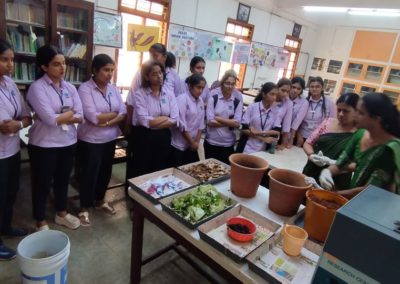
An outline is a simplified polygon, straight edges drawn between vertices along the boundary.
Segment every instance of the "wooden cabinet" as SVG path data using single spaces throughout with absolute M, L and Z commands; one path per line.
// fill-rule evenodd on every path
M 65 79 L 70 82 L 77 85 L 86 80 L 90 77 L 91 72 L 90 68 L 92 56 L 93 42 L 93 24 L 94 4 L 86 1 L 62 0 L 51 0 L 51 43 L 61 49 L 65 55 L 67 67 L 65 75 Z
M 365 63 L 361 62 L 357 62 L 349 61 L 347 69 L 345 75 L 348 79 L 349 78 L 366 81 L 375 82 L 379 82 L 382 80 L 385 69 L 385 66 L 377 64 Z
M 0 36 L 10 42 L 13 46 L 15 53 L 14 73 L 13 75 L 14 79 L 17 84 L 30 84 L 35 78 L 36 65 L 35 64 L 35 58 L 37 49 L 49 41 L 49 24 L 48 20 L 49 2 L 46 0 L 4 0 L 0 2 Z
M 92 56 L 93 40 L 93 24 L 94 4 L 86 1 L 72 0 L 0 0 L 0 36 L 8 41 L 13 45 L 15 52 L 14 74 L 13 75 L 15 81 L 23 90 L 35 79 L 36 67 L 35 62 L 37 49 L 45 44 L 50 43 L 61 48 L 66 57 L 67 68 L 65 79 L 75 84 L 79 84 L 90 77 L 90 68 Z

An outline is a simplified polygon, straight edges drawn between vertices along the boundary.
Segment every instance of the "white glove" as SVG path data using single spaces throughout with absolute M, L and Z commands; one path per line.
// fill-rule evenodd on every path
M 318 154 L 311 154 L 310 157 L 310 161 L 311 161 L 316 165 L 319 167 L 327 166 L 332 165 L 336 163 L 336 160 L 330 159 L 329 157 L 325 156 L 324 156 L 322 151 L 319 151 Z
M 332 175 L 329 169 L 328 170 L 327 168 L 322 170 L 319 179 L 320 183 L 323 188 L 328 190 L 332 190 L 335 184 L 334 183 Z
M 312 185 L 313 187 L 318 189 L 322 189 L 322 187 L 317 183 L 315 179 L 311 177 L 305 176 L 305 183 L 308 184 Z

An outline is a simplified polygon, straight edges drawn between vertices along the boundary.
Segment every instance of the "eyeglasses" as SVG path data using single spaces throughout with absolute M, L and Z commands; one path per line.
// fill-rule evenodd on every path
M 235 82 L 231 83 L 229 82 L 225 82 L 222 84 L 226 87 L 233 87 L 237 84 Z

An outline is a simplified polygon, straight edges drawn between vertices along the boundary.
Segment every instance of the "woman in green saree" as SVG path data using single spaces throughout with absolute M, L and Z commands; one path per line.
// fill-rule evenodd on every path
M 333 189 L 335 184 L 331 176 L 336 176 L 343 169 L 352 162 L 356 163 L 355 171 L 352 177 L 349 190 L 338 191 L 338 193 L 350 198 L 360 192 L 369 184 L 377 186 L 396 193 L 400 195 L 400 119 L 399 112 L 386 95 L 379 93 L 372 93 L 364 96 L 358 104 L 357 109 L 356 125 L 359 129 L 353 136 L 337 160 L 335 165 L 332 165 L 322 171 L 320 177 L 320 182 L 323 187 L 327 189 Z
M 356 130 L 355 123 L 356 111 L 357 103 L 359 99 L 359 95 L 352 93 L 347 93 L 341 96 L 340 96 L 336 103 L 337 107 L 337 118 L 326 118 L 321 124 L 307 139 L 303 146 L 303 148 L 308 157 L 308 161 L 303 170 L 303 174 L 307 176 L 312 177 L 317 181 L 322 170 L 334 163 L 346 146 L 351 137 Z M 334 177 L 334 181 L 337 188 L 346 189 L 350 187 L 351 173 L 344 173 Z

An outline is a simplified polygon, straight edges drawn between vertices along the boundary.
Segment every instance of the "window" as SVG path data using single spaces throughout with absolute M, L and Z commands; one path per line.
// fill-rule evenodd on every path
M 285 77 L 290 79 L 294 76 L 294 72 L 296 68 L 297 63 L 300 51 L 302 40 L 296 37 L 290 36 L 292 35 L 287 35 L 285 40 L 284 49 L 289 52 L 289 60 L 287 68 L 279 70 L 278 77 L 279 78 Z
M 252 39 L 253 29 L 254 31 L 254 26 L 250 24 L 245 23 L 229 18 L 228 19 L 225 34 L 225 40 L 232 42 L 250 43 Z M 239 79 L 236 86 L 238 89 L 243 87 L 244 78 L 246 70 L 246 64 L 233 64 L 229 62 L 221 62 L 219 72 L 219 80 L 227 70 L 232 69 L 238 74 Z
M 149 26 L 155 26 L 160 27 L 160 33 L 159 37 L 161 42 L 165 44 L 166 40 L 169 18 L 169 1 L 165 0 L 150 1 L 142 0 L 120 0 L 119 5 L 119 11 L 121 12 L 123 23 L 123 32 L 124 38 L 127 33 L 128 24 L 135 24 Z M 141 66 L 143 62 L 149 59 L 149 52 L 127 51 L 127 41 L 123 40 L 123 47 L 117 51 L 117 71 L 114 79 L 119 87 L 123 90 L 123 94 L 126 96 L 134 76 Z

